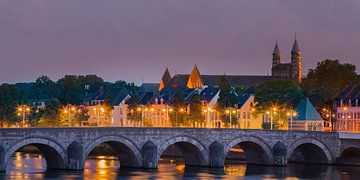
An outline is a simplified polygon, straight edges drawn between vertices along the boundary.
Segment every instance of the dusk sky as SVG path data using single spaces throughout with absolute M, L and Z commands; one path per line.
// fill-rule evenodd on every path
M 303 69 L 305 75 L 309 68 L 315 68 L 318 61 L 328 58 L 339 59 L 343 62 L 353 63 L 360 69 L 360 0 L 206 0 L 108 0 L 104 1 L 94 0 L 63 0 L 59 1 L 37 0 L 16 1 L 12 0 L 0 0 L 0 83 L 9 83 L 33 81 L 41 75 L 47 75 L 55 81 L 67 74 L 97 74 L 107 81 L 124 80 L 137 83 L 146 82 L 159 82 L 165 67 L 168 67 L 171 73 L 189 73 L 196 62 L 202 74 L 265 75 L 270 73 L 272 53 L 277 36 L 284 61 L 289 61 L 291 48 L 295 32 L 303 55 Z

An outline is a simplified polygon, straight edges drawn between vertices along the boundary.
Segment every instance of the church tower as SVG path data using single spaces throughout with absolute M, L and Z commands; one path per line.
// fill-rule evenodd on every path
M 191 89 L 196 88 L 203 88 L 204 85 L 203 84 L 201 80 L 200 72 L 199 71 L 196 64 L 195 65 L 188 79 L 187 86 L 187 88 Z
M 301 51 L 298 44 L 296 37 L 291 51 L 291 79 L 293 79 L 297 81 L 297 82 L 301 82 L 302 74 L 302 64 Z
M 273 67 L 281 63 L 282 54 L 281 53 L 279 49 L 278 43 L 276 40 L 276 44 L 275 47 L 273 51 L 273 52 L 272 56 L 273 54 L 272 65 Z
M 164 73 L 160 82 L 159 89 L 160 92 L 170 81 L 171 79 L 171 77 L 170 73 L 167 67 Z

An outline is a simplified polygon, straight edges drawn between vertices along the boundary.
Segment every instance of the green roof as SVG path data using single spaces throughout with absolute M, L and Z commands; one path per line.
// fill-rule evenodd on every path
M 296 109 L 297 114 L 298 113 L 297 117 L 295 117 L 295 120 L 322 120 L 321 116 L 319 114 L 308 98 L 301 100 Z

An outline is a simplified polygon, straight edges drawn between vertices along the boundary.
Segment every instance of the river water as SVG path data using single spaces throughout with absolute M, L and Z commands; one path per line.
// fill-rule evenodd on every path
M 275 167 L 246 165 L 229 165 L 224 168 L 186 168 L 182 162 L 177 164 L 172 160 L 161 160 L 158 170 L 126 169 L 121 169 L 117 158 L 109 156 L 98 156 L 90 158 L 85 161 L 85 168 L 83 172 L 53 171 L 46 171 L 46 161 L 42 155 L 17 152 L 8 164 L 6 173 L 0 173 L 0 179 L 61 179 L 94 179 L 98 180 L 105 179 L 164 179 L 168 180 L 175 179 L 292 179 L 340 179 L 348 180 L 355 179 L 360 179 L 360 167 L 348 166 L 335 166 L 313 165 L 290 164 L 286 167 Z

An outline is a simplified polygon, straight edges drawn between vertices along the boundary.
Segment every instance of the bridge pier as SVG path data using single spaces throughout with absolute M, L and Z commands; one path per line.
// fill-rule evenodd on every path
M 142 148 L 143 164 L 143 168 L 148 169 L 156 169 L 158 167 L 157 150 L 157 146 L 153 143 L 150 141 L 149 141 L 145 143 Z
M 223 167 L 225 162 L 225 158 L 224 145 L 220 144 L 220 143 L 216 141 L 212 143 L 209 148 L 209 167 Z
M 273 148 L 273 160 L 272 165 L 279 166 L 286 166 L 287 164 L 287 147 L 280 141 L 276 143 Z
M 0 148 L 0 172 L 5 172 L 6 170 L 5 155 L 5 150 L 1 145 Z
M 83 149 L 82 145 L 79 143 L 75 141 L 76 142 L 71 143 L 68 148 L 67 150 L 68 156 L 67 160 L 68 158 L 67 169 L 69 170 L 80 171 L 84 169 Z

